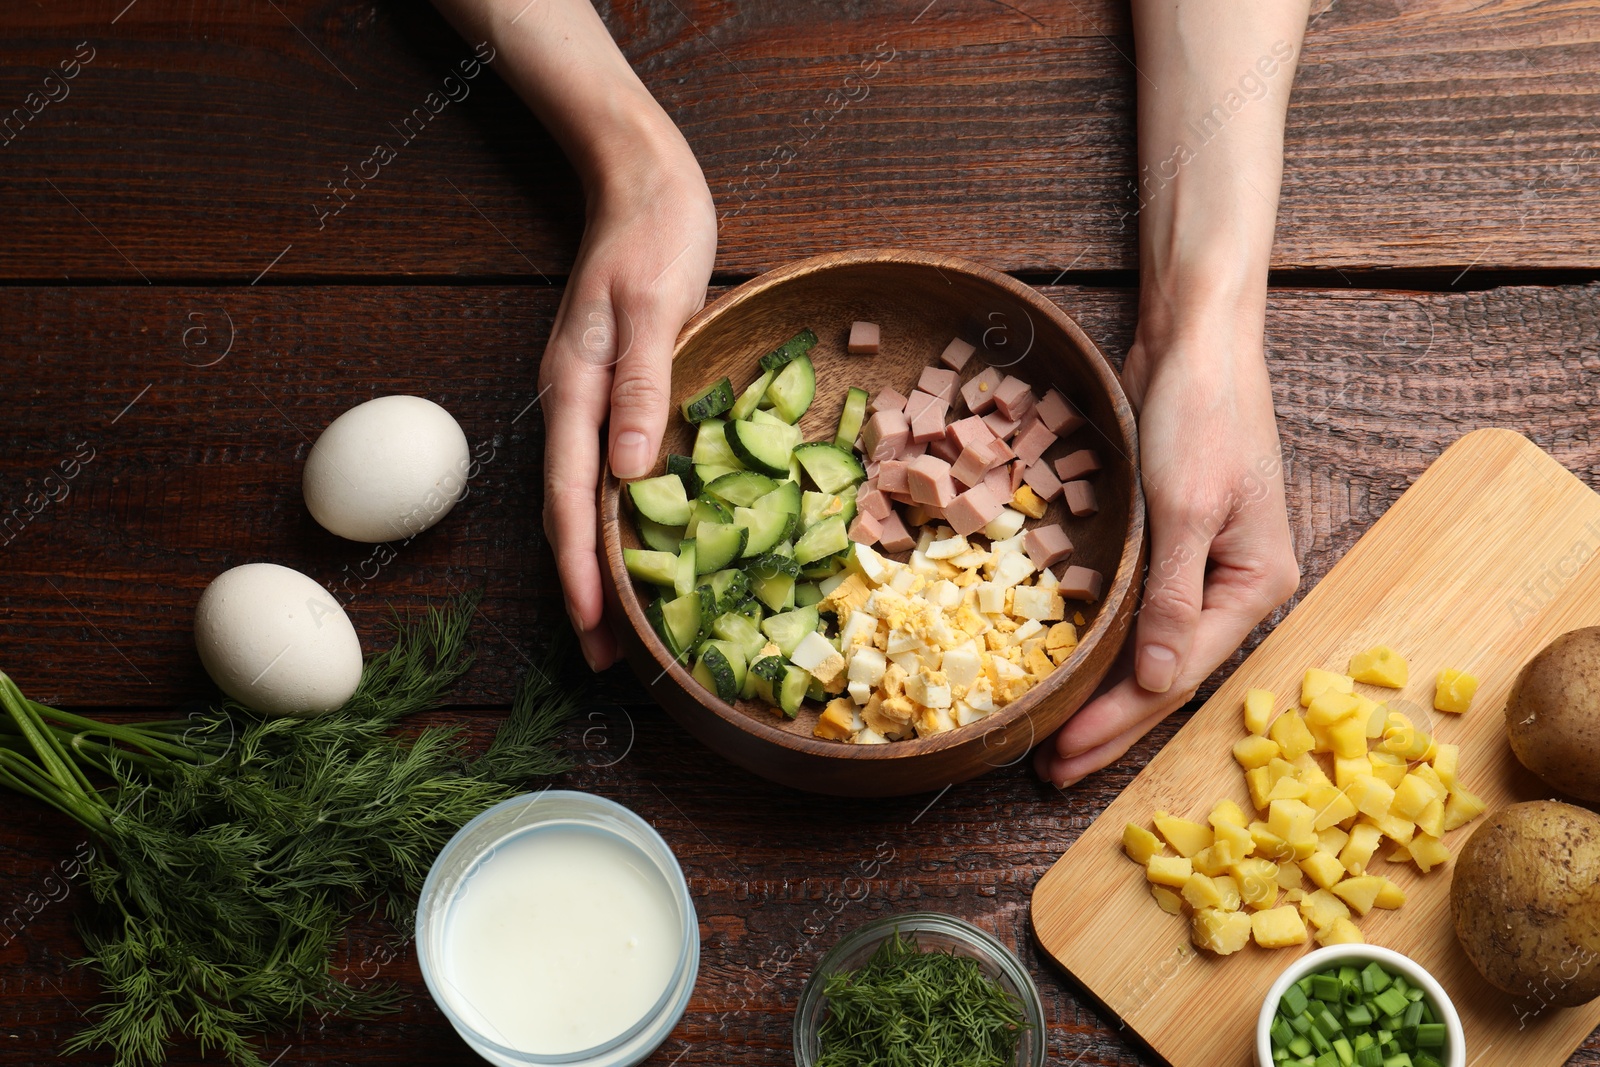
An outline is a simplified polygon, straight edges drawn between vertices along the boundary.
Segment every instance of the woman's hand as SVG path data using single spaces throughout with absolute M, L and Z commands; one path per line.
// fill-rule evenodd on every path
M 623 158 L 607 162 L 589 189 L 588 220 L 579 253 L 552 330 L 540 369 L 540 402 L 546 425 L 544 527 L 553 547 L 568 614 L 590 668 L 600 670 L 616 659 L 616 641 L 604 624 L 597 519 L 597 495 L 604 454 L 615 476 L 626 479 L 644 476 L 655 462 L 669 413 L 672 348 L 682 324 L 703 305 L 716 247 L 716 216 L 704 178 L 686 146 L 674 131 L 662 131 L 660 146 L 645 138 Z
M 1121 659 L 1096 696 L 1035 753 L 1039 776 L 1064 788 L 1114 761 L 1164 717 L 1184 703 L 1266 615 L 1293 594 L 1300 580 L 1286 517 L 1280 450 L 1259 328 L 1246 316 L 1223 315 L 1179 331 L 1140 329 L 1124 367 L 1123 380 L 1139 415 L 1142 469 L 1152 550 L 1131 657 Z

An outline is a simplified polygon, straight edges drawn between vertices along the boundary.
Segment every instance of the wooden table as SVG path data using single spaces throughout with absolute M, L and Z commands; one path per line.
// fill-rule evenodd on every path
M 209 691 L 189 639 L 190 613 L 206 581 L 229 565 L 268 558 L 300 567 L 339 591 L 363 635 L 376 641 L 385 612 L 470 586 L 486 587 L 480 662 L 436 719 L 491 729 L 524 662 L 564 621 L 539 520 L 542 423 L 533 401 L 537 361 L 581 232 L 581 194 L 550 140 L 492 75 L 472 80 L 470 96 L 416 120 L 393 160 L 352 195 L 331 193 L 471 53 L 424 2 L 86 0 L 8 5 L 0 18 L 0 109 L 0 166 L 0 363 L 7 417 L 0 429 L 0 664 L 37 700 L 119 713 L 170 707 Z M 1517 427 L 1590 482 L 1600 478 L 1600 448 L 1591 431 L 1600 363 L 1600 40 L 1593 4 L 1336 1 L 1314 18 L 1289 118 L 1286 176 L 1267 329 L 1298 553 L 1308 589 L 1450 440 L 1480 425 Z M 804 254 L 863 245 L 923 247 L 980 259 L 1043 287 L 1112 355 L 1126 350 L 1135 310 L 1131 33 L 1122 3 L 1014 4 L 952 0 L 816 6 L 619 0 L 604 11 L 624 49 L 700 154 L 722 215 L 718 287 Z M 792 1008 L 811 965 L 842 932 L 880 913 L 933 907 L 969 917 L 1020 948 L 1044 994 L 1053 1063 L 1156 1063 L 1044 961 L 1030 940 L 1030 887 L 1184 719 L 1177 714 L 1112 767 L 1062 795 L 1015 765 L 943 794 L 867 804 L 791 794 L 720 762 L 665 720 L 621 669 L 601 678 L 594 705 L 568 736 L 580 765 L 563 783 L 616 798 L 651 819 L 682 858 L 700 913 L 705 962 L 687 1017 L 652 1063 L 786 1064 Z M 385 565 L 317 528 L 300 503 L 298 475 L 312 436 L 359 399 L 400 391 L 440 400 L 494 456 L 463 506 Z M 58 877 L 84 835 L 34 804 L 8 798 L 0 828 L 0 1064 L 50 1064 L 95 994 L 87 974 L 66 968 L 82 886 Z M 353 936 L 345 965 L 408 989 L 404 1011 L 380 1022 L 314 1021 L 268 1045 L 283 1063 L 465 1063 L 470 1056 L 426 996 L 412 956 L 375 925 Z M 873 52 L 890 56 L 862 91 L 843 81 Z M 1570 1062 L 1600 1066 L 1600 1035 Z M 67 458 L 79 460 L 75 478 L 44 481 Z M 76 58 L 70 81 L 43 80 Z

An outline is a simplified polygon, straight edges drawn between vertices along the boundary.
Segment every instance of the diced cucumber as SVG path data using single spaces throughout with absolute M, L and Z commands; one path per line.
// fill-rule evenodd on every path
M 775 413 L 790 424 L 796 423 L 810 406 L 815 394 L 815 371 L 808 356 L 800 355 L 783 367 L 768 389 L 767 396 L 771 399 Z
M 786 421 L 771 411 L 764 408 L 757 410 L 751 414 L 749 421 L 759 424 L 782 426 L 790 425 Z
M 842 506 L 839 516 L 848 526 L 856 517 L 858 505 L 857 500 L 860 485 L 850 485 L 841 490 L 839 494 Z
M 760 602 L 752 596 L 733 609 L 737 613 L 745 615 L 758 624 L 766 617 L 767 612 Z
M 751 589 L 757 599 L 773 612 L 784 612 L 794 606 L 794 593 L 795 579 L 789 575 L 779 574 L 768 576 L 750 576 Z
M 807 672 L 791 664 L 785 667 L 785 675 L 779 686 L 779 707 L 788 718 L 796 717 L 813 679 Z
M 865 420 L 869 396 L 866 390 L 851 386 L 848 390 L 833 443 L 838 447 L 847 450 L 852 450 Z
M 795 596 L 797 608 L 812 606 L 816 604 L 822 599 L 823 595 L 817 585 L 813 582 L 797 582 L 795 589 Z
M 774 707 L 778 708 L 778 697 L 774 687 L 782 681 L 786 673 L 788 665 L 782 656 L 770 655 L 761 658 L 750 664 L 747 673 L 747 687 L 753 686 L 756 695 Z
M 719 478 L 706 486 L 706 491 L 730 505 L 749 507 L 758 499 L 775 489 L 778 483 L 774 479 L 752 471 L 739 471 Z
M 686 535 L 686 528 L 682 526 L 664 526 L 640 515 L 637 520 L 640 537 L 650 549 L 662 552 L 669 552 L 676 556 L 680 543 Z
M 703 494 L 693 501 L 691 507 L 691 517 L 683 535 L 691 538 L 695 536 L 701 523 L 726 523 L 732 521 L 732 513 L 720 500 L 708 494 Z
M 820 521 L 808 529 L 795 544 L 795 559 L 803 566 L 845 550 L 849 547 L 848 533 L 843 519 L 836 515 Z
M 737 420 L 750 418 L 765 395 L 768 387 L 776 375 L 776 371 L 768 370 L 763 372 L 741 394 L 729 412 L 730 418 Z
M 760 359 L 759 365 L 762 370 L 778 370 L 797 357 L 805 354 L 818 342 L 815 333 L 809 328 L 805 328 L 777 348 Z
M 814 442 L 800 445 L 794 449 L 794 455 L 818 489 L 824 492 L 837 494 L 847 486 L 858 484 L 865 479 L 865 469 L 850 450 L 830 443 Z
M 748 506 L 753 510 L 765 512 L 781 512 L 797 519 L 801 512 L 802 492 L 798 483 L 786 480 L 777 484 L 773 490 L 759 498 Z
M 714 597 L 715 610 L 719 614 L 732 611 L 749 597 L 749 586 L 748 577 L 743 571 L 732 568 L 718 571 L 709 576 L 708 584 Z
M 683 418 L 692 423 L 698 423 L 728 411 L 733 405 L 735 401 L 731 380 L 725 377 L 683 401 L 681 408 Z
M 629 496 L 637 512 L 646 518 L 665 526 L 673 527 L 686 525 L 690 516 L 690 506 L 683 482 L 677 475 L 668 474 L 657 477 L 642 479 L 628 483 Z
M 767 638 L 761 632 L 757 623 L 747 616 L 734 612 L 727 612 L 717 617 L 712 624 L 712 633 L 714 637 L 732 642 L 741 650 L 747 660 L 753 659 L 767 643 Z
M 623 557 L 626 568 L 631 577 L 659 587 L 674 588 L 678 562 L 677 554 L 661 551 L 623 548 Z
M 712 464 L 741 470 L 743 464 L 728 446 L 723 420 L 714 418 L 699 422 L 691 460 L 698 466 Z
M 808 674 L 808 681 L 805 695 L 812 700 L 825 703 L 828 699 L 828 695 L 820 680 Z
M 753 558 L 744 564 L 744 570 L 751 580 L 778 575 L 786 575 L 792 578 L 799 578 L 801 570 L 800 566 L 791 555 L 777 551 Z
M 785 657 L 791 656 L 800 642 L 807 634 L 815 632 L 819 621 L 819 613 L 814 606 L 804 606 L 770 616 L 761 623 L 761 631 L 776 644 Z
M 709 483 L 724 475 L 742 470 L 742 467 L 710 463 L 706 464 L 695 464 L 694 469 L 696 475 L 700 482 L 702 495 Z
M 725 702 L 736 699 L 745 682 L 746 670 L 745 658 L 741 650 L 732 642 L 712 639 L 703 643 L 698 650 L 696 666 L 693 672 L 693 676 Z
M 817 581 L 831 577 L 839 572 L 843 567 L 847 553 L 839 553 L 816 561 L 802 568 L 800 573 L 800 577 L 809 581 Z
M 696 588 L 697 571 L 696 567 L 697 551 L 697 542 L 693 539 L 686 539 L 681 544 L 675 573 L 674 590 L 679 597 L 688 595 Z
M 691 498 L 697 497 L 702 492 L 702 482 L 697 472 L 693 461 L 690 457 L 677 454 L 668 454 L 666 465 L 667 473 L 677 475 L 683 481 L 687 495 Z
M 697 592 L 669 600 L 662 598 L 651 603 L 647 613 L 672 655 L 683 660 L 698 638 L 703 622 L 703 609 L 705 601 L 709 596 L 708 590 L 705 599 Z
M 794 520 L 790 514 L 776 510 L 758 511 L 752 508 L 736 507 L 734 511 L 734 524 L 748 530 L 748 537 L 742 553 L 742 558 L 753 558 L 769 552 L 787 536 Z
M 725 439 L 730 450 L 744 466 L 778 478 L 787 478 L 789 471 L 790 459 L 798 439 L 798 430 L 794 427 L 744 421 L 732 421 L 724 424 Z
M 840 497 L 831 493 L 825 493 L 807 490 L 802 495 L 800 518 L 800 529 L 808 529 L 825 518 L 842 513 L 843 503 Z
M 733 523 L 719 523 L 703 522 L 698 525 L 695 540 L 697 573 L 704 575 L 723 569 L 741 556 L 748 538 L 748 529 Z

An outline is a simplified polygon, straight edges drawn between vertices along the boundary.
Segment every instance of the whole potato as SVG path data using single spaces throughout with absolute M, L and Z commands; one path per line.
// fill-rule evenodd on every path
M 1487 817 L 1462 849 L 1455 868 L 1450 896 L 1456 932 L 1464 951 L 1487 981 L 1508 994 L 1537 997 L 1542 1005 L 1575 1006 L 1600 997 L 1600 814 L 1552 800 L 1512 805 Z
M 1520 762 L 1554 789 L 1583 800 L 1600 801 L 1600 626 L 1570 631 L 1550 643 L 1523 667 L 1514 685 L 1505 709 L 1509 742 Z

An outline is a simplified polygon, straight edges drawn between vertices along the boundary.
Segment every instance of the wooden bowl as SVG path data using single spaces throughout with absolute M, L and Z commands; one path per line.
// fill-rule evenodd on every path
M 953 257 L 903 249 L 830 253 L 779 268 L 729 291 L 685 324 L 674 351 L 673 405 L 726 374 L 739 392 L 754 377 L 757 358 L 807 326 L 816 332 L 817 395 L 801 422 L 806 440 L 832 439 L 847 388 L 895 388 L 908 395 L 920 372 L 957 335 L 979 347 L 961 376 L 967 379 L 987 364 L 1025 379 L 1039 392 L 1055 385 L 1089 420 L 1066 440 L 1068 449 L 1095 448 L 1105 466 L 1094 478 L 1100 511 L 1090 518 L 1072 518 L 1058 497 L 1043 521 L 1063 523 L 1076 547 L 1070 562 L 1099 569 L 1106 578 L 1103 598 L 1092 606 L 1067 602 L 1086 618 L 1075 654 L 1024 696 L 978 723 L 939 735 L 876 745 L 855 745 L 813 737 L 818 708 L 811 701 L 795 720 L 786 720 L 760 701 L 723 702 L 702 687 L 670 654 L 646 619 L 643 605 L 622 561 L 622 548 L 641 545 L 630 517 L 621 513 L 621 484 L 607 473 L 600 501 L 608 603 L 624 656 L 655 698 L 675 719 L 714 751 L 759 775 L 803 790 L 849 796 L 902 795 L 940 788 L 1021 759 L 1088 700 L 1127 638 L 1145 561 L 1145 523 L 1134 415 L 1112 367 L 1072 319 L 1034 289 L 1002 273 Z M 883 340 L 878 356 L 846 356 L 846 335 L 853 320 L 879 322 Z M 690 453 L 694 429 L 674 413 L 654 475 L 664 473 L 666 453 Z

